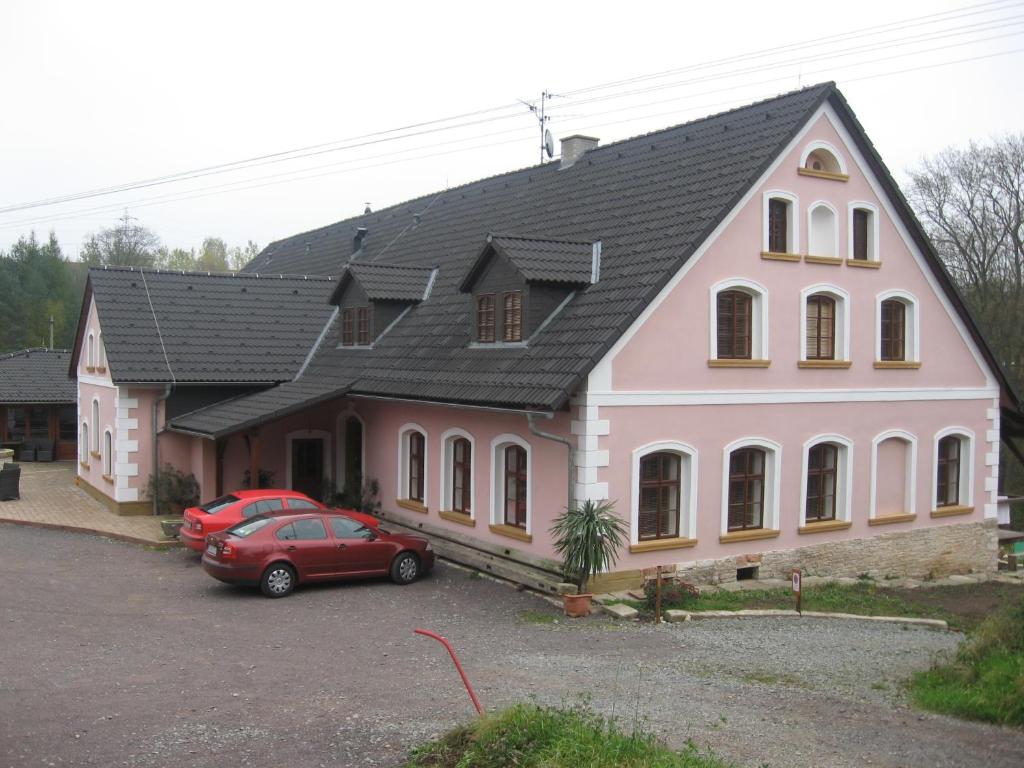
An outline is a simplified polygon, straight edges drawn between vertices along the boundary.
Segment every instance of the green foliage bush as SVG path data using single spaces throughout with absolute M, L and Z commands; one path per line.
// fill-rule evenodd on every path
M 149 499 L 157 499 L 158 514 L 165 516 L 181 516 L 185 508 L 199 503 L 200 495 L 200 487 L 194 475 L 190 473 L 186 475 L 175 467 L 169 464 L 164 464 L 157 473 L 150 475 L 147 485 L 147 495 Z
M 663 579 L 661 590 L 662 608 L 677 608 L 687 610 L 694 610 L 701 591 L 694 585 L 678 581 L 670 581 Z M 656 583 L 653 579 L 645 583 L 644 591 L 647 607 L 651 610 L 655 610 L 656 598 Z

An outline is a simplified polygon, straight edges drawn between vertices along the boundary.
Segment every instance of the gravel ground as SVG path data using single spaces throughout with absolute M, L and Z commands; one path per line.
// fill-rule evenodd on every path
M 643 722 L 676 746 L 690 739 L 745 767 L 974 766 L 1016 768 L 1024 764 L 1024 733 L 917 713 L 902 704 L 899 681 L 913 670 L 927 667 L 934 654 L 952 651 L 960 637 L 954 633 L 865 622 L 788 619 L 713 620 L 657 627 L 591 619 L 567 623 L 546 601 L 441 563 L 430 578 L 403 589 L 382 581 L 311 587 L 279 602 L 214 582 L 186 552 L 161 553 L 89 536 L 0 526 L 0 556 L 10 577 L 0 611 L 0 766 L 290 766 L 396 766 L 412 747 L 473 713 L 445 653 L 435 643 L 411 634 L 418 625 L 439 631 L 454 642 L 483 701 L 488 708 L 530 698 L 555 703 L 582 699 L 629 724 Z

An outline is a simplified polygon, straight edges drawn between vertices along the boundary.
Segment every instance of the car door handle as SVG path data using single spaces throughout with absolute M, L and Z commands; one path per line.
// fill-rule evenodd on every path
M 343 549 L 347 548 L 347 545 L 343 543 L 339 544 L 337 546 L 338 549 Z
M 298 548 L 297 547 L 293 545 L 289 545 L 286 549 L 288 551 L 294 551 Z

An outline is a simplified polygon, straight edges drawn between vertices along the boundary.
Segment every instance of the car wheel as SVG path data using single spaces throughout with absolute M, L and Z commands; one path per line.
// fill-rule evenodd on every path
M 420 575 L 421 570 L 419 558 L 414 554 L 410 552 L 403 552 L 396 557 L 391 566 L 391 577 L 394 582 L 401 585 L 409 584 L 416 580 Z
M 292 567 L 284 563 L 275 563 L 268 567 L 261 576 L 260 587 L 264 595 L 271 598 L 278 598 L 286 596 L 292 592 L 296 584 L 296 574 Z

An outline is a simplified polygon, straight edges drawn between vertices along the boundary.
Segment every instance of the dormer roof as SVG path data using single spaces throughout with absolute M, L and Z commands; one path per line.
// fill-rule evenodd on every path
M 591 241 L 522 236 L 507 234 L 488 234 L 484 246 L 459 286 L 460 291 L 469 292 L 492 256 L 496 253 L 506 258 L 521 275 L 526 282 L 546 282 L 573 285 L 585 285 L 591 283 L 595 243 Z
M 337 305 L 349 283 L 353 280 L 358 283 L 371 301 L 395 301 L 417 303 L 425 299 L 435 270 L 429 267 L 422 267 L 353 261 L 348 264 L 342 273 L 331 296 L 330 303 Z

